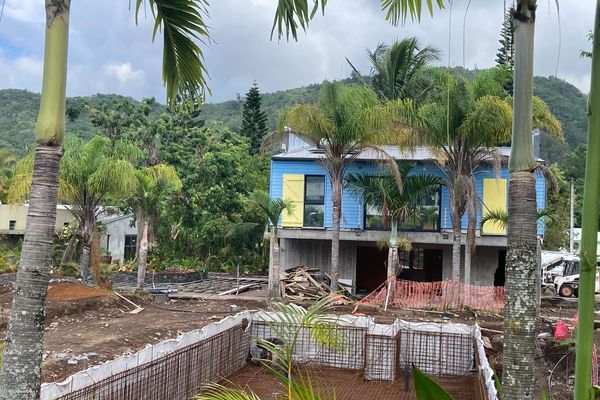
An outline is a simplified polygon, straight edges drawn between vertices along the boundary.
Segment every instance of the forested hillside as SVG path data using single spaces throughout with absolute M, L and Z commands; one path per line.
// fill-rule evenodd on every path
M 552 77 L 535 77 L 534 93 L 544 100 L 563 125 L 567 143 L 561 144 L 546 135 L 542 142 L 542 157 L 552 162 L 561 161 L 568 152 L 586 141 L 587 128 L 586 109 L 586 96 L 568 82 Z M 35 123 L 39 102 L 39 94 L 23 90 L 7 89 L 0 91 L 0 147 L 9 146 L 21 155 L 33 141 Z M 266 112 L 269 130 L 275 130 L 281 109 L 302 102 L 313 102 L 317 100 L 320 84 L 312 84 L 304 87 L 262 94 L 262 110 Z M 89 110 L 103 101 L 109 105 L 118 100 L 136 101 L 130 98 L 113 94 L 98 94 L 87 97 L 69 98 L 67 105 L 72 107 L 78 104 L 86 104 L 79 117 L 73 121 L 67 121 L 67 133 L 90 138 L 96 131 L 90 120 Z M 243 100 L 239 99 L 218 103 L 208 103 L 203 105 L 200 115 L 201 119 L 222 121 L 224 125 L 234 131 L 240 132 Z M 165 108 L 159 104 L 154 102 L 151 116 L 158 116 Z M 474 71 L 456 70 L 457 74 L 469 78 L 475 75 Z

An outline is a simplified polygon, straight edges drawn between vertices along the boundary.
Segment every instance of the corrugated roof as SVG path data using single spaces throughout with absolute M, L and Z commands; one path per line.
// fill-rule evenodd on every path
M 429 147 L 419 147 L 409 150 L 402 150 L 396 146 L 382 146 L 382 149 L 392 157 L 398 160 L 421 161 L 435 161 L 436 157 Z M 278 154 L 272 157 L 273 160 L 315 160 L 323 157 L 323 152 L 316 147 L 312 147 Z M 361 152 L 357 158 L 358 160 L 369 161 L 381 160 L 385 157 L 378 152 L 372 149 L 368 149 Z M 504 157 L 508 158 L 510 154 L 510 147 L 497 147 L 498 152 Z M 538 161 L 542 161 L 540 158 Z

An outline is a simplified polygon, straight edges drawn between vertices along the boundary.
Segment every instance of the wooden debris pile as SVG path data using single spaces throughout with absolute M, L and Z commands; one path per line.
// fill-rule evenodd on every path
M 320 269 L 301 267 L 297 267 L 282 273 L 282 282 L 284 289 L 284 297 L 292 301 L 302 302 L 303 301 L 313 301 L 321 299 L 329 294 L 329 289 L 326 283 L 318 281 L 313 275 L 320 273 Z

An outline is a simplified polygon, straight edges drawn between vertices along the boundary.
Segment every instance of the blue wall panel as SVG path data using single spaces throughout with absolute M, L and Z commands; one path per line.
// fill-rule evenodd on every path
M 311 175 L 325 175 L 325 211 L 324 224 L 328 229 L 332 224 L 331 184 L 325 169 L 319 162 L 312 160 L 272 160 L 271 164 L 270 187 L 270 193 L 272 198 L 280 198 L 282 194 L 283 173 Z M 364 207 L 361 200 L 352 195 L 349 191 L 344 190 L 342 201 L 342 210 L 341 227 L 348 229 L 363 229 L 363 221 Z M 441 196 L 441 228 L 447 230 L 452 229 L 449 201 L 449 192 L 444 185 Z M 483 199 L 483 178 L 497 178 L 491 166 L 477 170 L 475 175 L 476 183 L 476 192 L 479 199 Z M 383 168 L 373 163 L 361 162 L 355 162 L 348 168 L 347 173 L 356 173 L 377 174 Z M 542 173 L 536 172 L 537 208 L 544 208 L 546 200 L 546 183 Z M 440 168 L 433 164 L 423 164 L 417 163 L 410 173 L 426 173 L 436 175 L 445 178 L 445 173 Z M 502 167 L 499 177 L 508 180 L 509 174 L 507 167 Z M 480 205 L 477 210 L 478 230 L 483 211 Z M 462 228 L 467 230 L 467 219 L 466 214 L 462 220 Z M 539 224 L 538 234 L 543 234 L 544 229 L 543 224 Z

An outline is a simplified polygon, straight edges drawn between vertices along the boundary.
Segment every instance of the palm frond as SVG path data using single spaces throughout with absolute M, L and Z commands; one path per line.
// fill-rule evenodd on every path
M 483 96 L 475 101 L 470 112 L 466 115 L 459 128 L 461 136 L 471 142 L 471 146 L 475 149 L 482 146 L 492 147 L 501 141 L 506 141 L 510 139 L 512 126 L 512 110 L 510 105 L 506 102 L 498 97 L 492 96 Z
M 419 21 L 421 17 L 423 5 L 425 5 L 430 15 L 433 15 L 433 11 L 434 5 L 443 10 L 444 6 L 443 0 L 381 0 L 381 6 L 382 10 L 385 14 L 385 19 L 395 26 L 405 21 L 408 15 L 413 20 Z
M 547 131 L 549 133 L 562 143 L 564 143 L 564 139 L 562 127 L 560 122 L 550 111 L 547 105 L 543 100 L 536 96 L 533 96 L 533 127 Z
M 308 26 L 309 22 L 315 15 L 319 8 L 323 12 L 328 0 L 312 0 L 312 6 L 309 10 L 309 0 L 296 0 L 292 1 L 286 0 L 279 0 L 275 15 L 271 33 L 271 40 L 276 29 L 278 38 L 281 39 L 284 35 L 288 41 L 291 36 L 296 41 L 299 28 L 305 31 Z
M 480 229 L 488 222 L 498 224 L 502 229 L 506 229 L 508 225 L 509 216 L 507 210 L 488 210 L 486 209 L 482 218 L 480 222 Z M 546 209 L 538 209 L 536 213 L 536 219 L 539 224 L 543 223 L 544 219 L 554 220 L 555 216 Z
M 173 108 L 179 100 L 192 105 L 203 102 L 208 85 L 206 81 L 208 74 L 204 61 L 204 55 L 202 49 L 195 43 L 195 39 L 204 44 L 210 40 L 209 29 L 205 21 L 208 16 L 208 0 L 136 0 L 136 22 L 138 17 L 142 4 L 147 3 L 155 20 L 153 35 L 153 42 L 159 29 L 163 31 L 163 81 L 166 87 L 168 104 Z
M 202 389 L 202 393 L 194 398 L 194 400 L 260 400 L 260 398 L 254 393 L 248 389 L 243 389 L 239 387 L 229 387 L 216 383 L 211 383 L 206 385 Z

